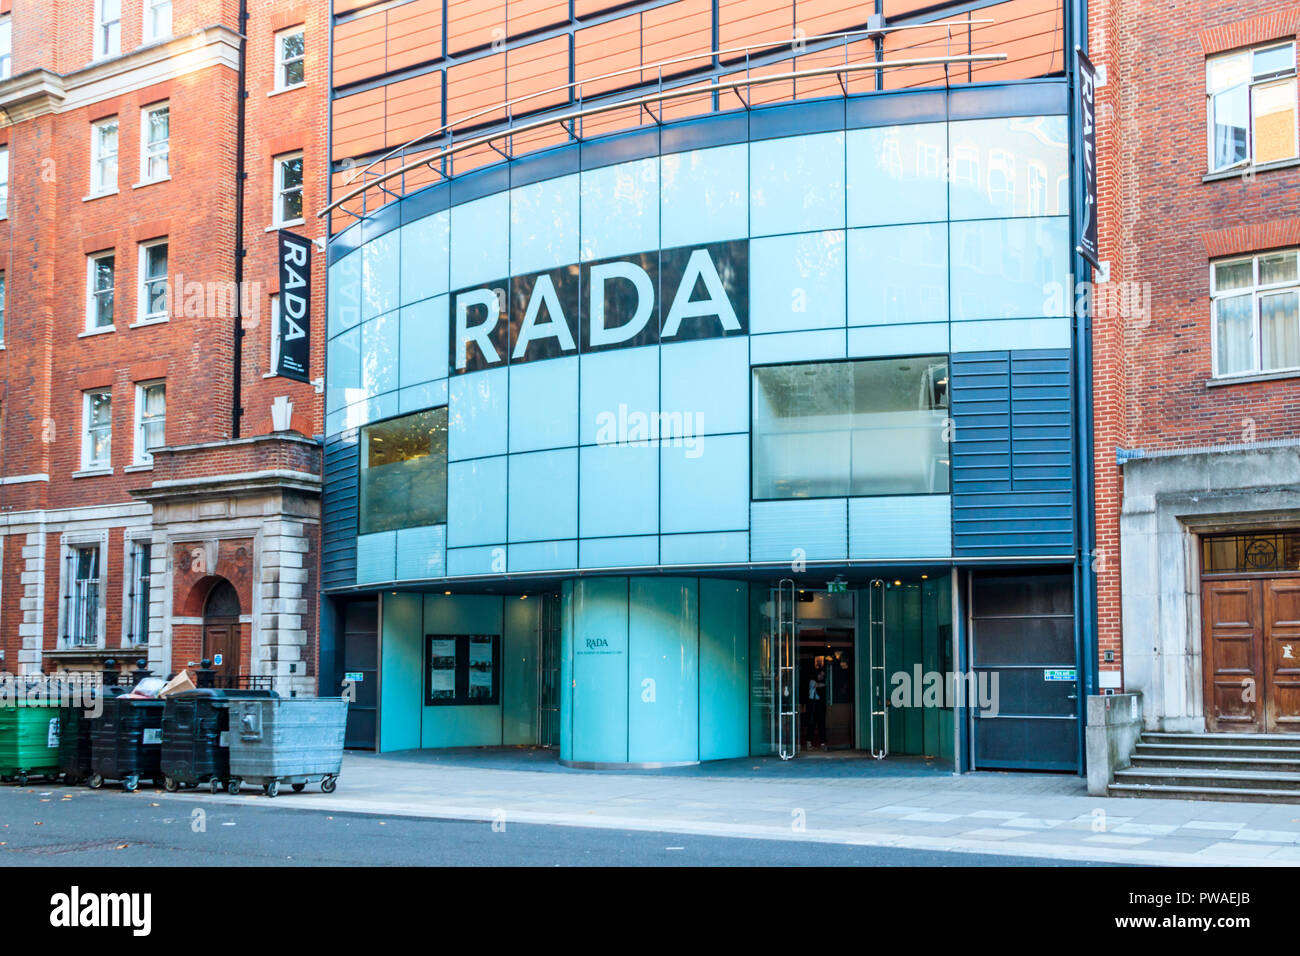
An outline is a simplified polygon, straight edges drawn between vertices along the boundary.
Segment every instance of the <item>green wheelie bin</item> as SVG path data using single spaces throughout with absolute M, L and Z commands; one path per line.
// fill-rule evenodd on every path
M 31 776 L 38 775 L 54 778 L 60 773 L 59 756 L 60 715 L 58 706 L 25 705 L 0 707 L 0 779 L 8 779 L 24 786 Z

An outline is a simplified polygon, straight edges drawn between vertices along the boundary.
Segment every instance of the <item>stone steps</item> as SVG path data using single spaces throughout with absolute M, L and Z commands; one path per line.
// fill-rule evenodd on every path
M 1300 803 L 1300 735 L 1163 733 L 1143 733 L 1135 748 L 1129 768 L 1117 771 L 1108 792 L 1113 796 Z

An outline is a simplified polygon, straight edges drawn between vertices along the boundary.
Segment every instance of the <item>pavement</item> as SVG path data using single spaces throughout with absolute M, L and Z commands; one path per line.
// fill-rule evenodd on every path
M 386 754 L 347 752 L 336 792 L 326 796 L 315 785 L 296 795 L 284 787 L 274 800 L 248 786 L 237 796 L 196 791 L 152 795 L 158 801 L 271 808 L 494 823 L 499 827 L 523 824 L 901 849 L 977 855 L 1012 863 L 1028 858 L 1078 863 L 1197 866 L 1300 866 L 1300 805 L 1091 797 L 1081 777 L 1060 774 L 979 772 L 955 776 L 950 767 L 922 758 L 805 755 L 785 762 L 775 758 L 750 758 L 661 770 L 591 771 L 560 767 L 554 752 L 526 747 L 401 752 Z
M 857 846 L 515 823 L 503 827 L 483 822 L 302 810 L 263 798 L 201 807 L 161 798 L 148 787 L 129 795 L 119 790 L 52 787 L 38 783 L 27 787 L 0 787 L 0 867 L 53 867 L 80 873 L 85 868 L 201 866 L 205 867 L 464 866 L 732 866 L 894 866 L 1071 865 L 1060 861 L 887 847 Z M 389 896 L 375 902 L 392 903 Z

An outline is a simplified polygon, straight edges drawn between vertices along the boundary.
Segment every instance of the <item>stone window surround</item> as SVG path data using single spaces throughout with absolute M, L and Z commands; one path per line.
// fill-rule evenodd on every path
M 111 556 L 109 549 L 109 529 L 65 532 L 60 536 L 57 650 L 103 650 L 106 646 L 106 626 Z M 99 602 L 97 628 L 97 639 L 93 645 L 71 646 L 65 641 L 69 603 L 66 597 L 70 583 L 68 579 L 70 558 L 76 547 L 96 544 L 99 548 Z

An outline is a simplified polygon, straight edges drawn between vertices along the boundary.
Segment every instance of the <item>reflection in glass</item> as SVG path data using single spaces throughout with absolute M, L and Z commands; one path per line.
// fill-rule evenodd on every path
M 1300 367 L 1300 317 L 1297 306 L 1299 294 L 1295 291 L 1260 296 L 1260 310 L 1262 357 L 1262 369 L 1280 369 Z
M 1215 302 L 1217 350 L 1217 372 L 1221 375 L 1250 371 L 1253 367 L 1253 325 L 1251 312 L 1252 296 L 1246 295 L 1220 299 Z
M 445 406 L 368 426 L 362 430 L 360 486 L 360 533 L 364 534 L 410 527 L 420 527 L 446 523 L 447 447 L 447 410 Z
M 753 369 L 753 498 L 768 499 L 948 493 L 950 462 L 944 427 L 948 411 L 948 375 L 945 357 L 929 357 L 762 367 Z

